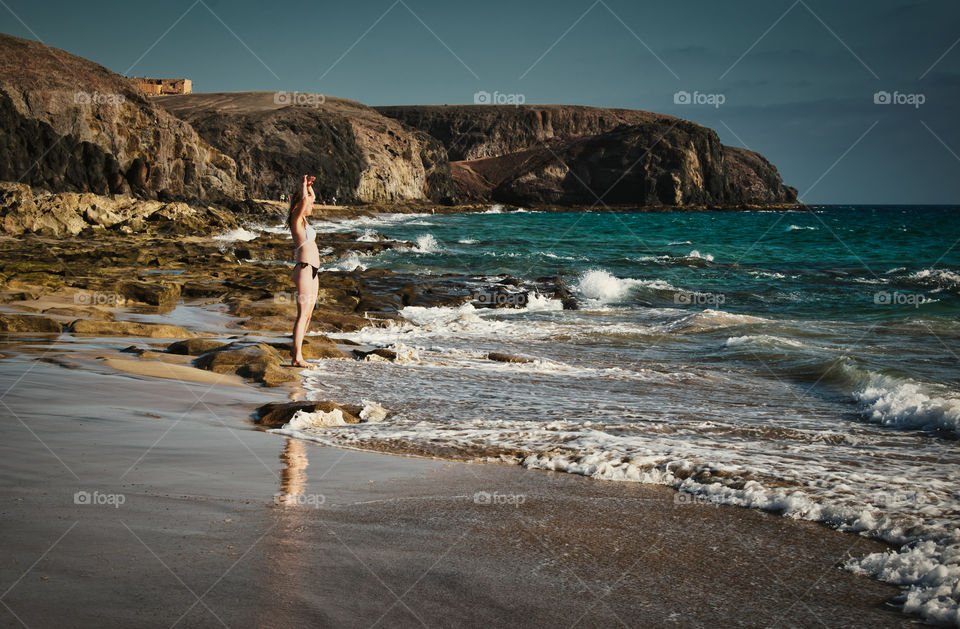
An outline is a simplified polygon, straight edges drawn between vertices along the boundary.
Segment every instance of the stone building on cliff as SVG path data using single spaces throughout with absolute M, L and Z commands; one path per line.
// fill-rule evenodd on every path
M 137 77 L 131 79 L 141 90 L 148 95 L 185 94 L 192 94 L 192 81 L 189 79 L 168 79 Z

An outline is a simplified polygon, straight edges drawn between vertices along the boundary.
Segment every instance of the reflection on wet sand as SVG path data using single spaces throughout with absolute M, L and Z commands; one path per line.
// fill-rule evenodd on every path
M 301 498 L 304 493 L 307 479 L 306 468 L 309 464 L 306 452 L 306 443 L 302 441 L 288 438 L 284 449 L 279 457 L 284 466 L 281 472 L 281 483 L 280 494 L 276 496 L 275 504 L 282 506 L 301 504 Z
M 294 439 L 287 439 L 279 458 L 281 463 L 279 492 L 275 494 L 271 508 L 274 514 L 273 525 L 261 542 L 263 549 L 262 557 L 265 587 L 260 590 L 261 602 L 256 608 L 263 614 L 254 620 L 254 626 L 290 626 L 302 624 L 305 618 L 313 615 L 309 601 L 304 600 L 302 592 L 309 565 L 304 559 L 306 555 L 303 532 L 310 523 L 310 516 L 313 511 L 304 500 L 307 478 L 306 469 L 308 465 L 307 449 L 310 445 Z

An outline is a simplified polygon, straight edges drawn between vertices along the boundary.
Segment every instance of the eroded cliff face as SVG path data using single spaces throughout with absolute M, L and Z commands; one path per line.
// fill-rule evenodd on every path
M 713 130 L 680 119 L 644 111 L 556 105 L 493 106 L 489 105 L 370 107 L 344 99 L 311 95 L 295 99 L 277 99 L 274 92 L 195 94 L 147 98 L 127 79 L 89 61 L 34 42 L 0 34 L 0 181 L 18 182 L 53 191 L 125 194 L 165 201 L 184 200 L 231 204 L 246 198 L 274 199 L 293 190 L 304 172 L 317 175 L 316 192 L 326 201 L 381 203 L 408 201 L 499 201 L 528 204 L 721 205 L 795 203 L 797 190 L 784 185 L 776 169 L 758 153 L 722 146 Z
M 784 185 L 777 168 L 762 155 L 753 151 L 736 147 L 724 146 L 727 182 L 731 187 L 730 196 L 748 200 L 752 203 L 766 203 L 795 202 L 797 198 L 797 189 Z
M 31 41 L 0 34 L 0 181 L 16 181 L 57 191 L 108 193 L 130 193 L 145 197 L 227 201 L 244 197 L 244 190 L 235 177 L 235 162 L 203 141 L 190 126 L 146 99 L 130 81 L 90 61 Z
M 315 188 L 320 198 L 349 202 L 384 202 L 406 200 L 450 201 L 457 195 L 445 149 L 438 141 L 422 131 L 414 130 L 359 103 L 343 99 L 310 95 L 300 104 L 289 104 L 273 92 L 237 92 L 226 93 L 161 96 L 157 102 L 179 118 L 190 123 L 205 140 L 233 158 L 237 164 L 237 175 L 251 197 L 273 199 L 292 190 L 302 173 L 311 173 L 318 177 Z
M 381 113 L 423 130 L 444 142 L 453 161 L 454 175 L 464 197 L 515 203 L 674 205 L 734 205 L 796 202 L 796 190 L 784 185 L 775 167 L 755 152 L 723 146 L 714 131 L 688 121 L 644 111 L 553 105 L 496 106 L 471 105 L 463 106 L 405 106 L 377 108 Z
M 462 161 L 502 155 L 526 149 L 551 139 L 602 134 L 624 124 L 640 124 L 654 122 L 671 123 L 679 120 L 672 117 L 645 111 L 562 105 L 493 106 L 489 105 L 433 105 L 429 106 L 387 106 L 374 108 L 380 113 L 428 133 L 443 142 L 452 161 Z

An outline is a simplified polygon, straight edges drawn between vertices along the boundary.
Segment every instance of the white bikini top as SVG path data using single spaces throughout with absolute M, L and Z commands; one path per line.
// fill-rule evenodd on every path
M 308 221 L 306 224 L 306 238 L 303 243 L 302 243 L 294 249 L 296 251 L 303 247 L 303 246 L 309 242 L 313 242 L 316 237 L 316 233 Z

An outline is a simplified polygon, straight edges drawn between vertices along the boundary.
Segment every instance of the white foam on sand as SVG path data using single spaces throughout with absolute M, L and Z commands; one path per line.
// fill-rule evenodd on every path
M 327 413 L 321 410 L 311 413 L 299 409 L 288 422 L 284 424 L 283 429 L 288 430 L 301 430 L 310 428 L 340 426 L 347 426 L 340 409 L 335 409 Z
M 906 611 L 920 613 L 929 620 L 951 624 L 957 620 L 960 567 L 960 534 L 947 515 L 960 509 L 960 501 L 949 478 L 927 483 L 920 495 L 913 476 L 944 471 L 918 455 L 916 460 L 877 462 L 878 470 L 847 467 L 842 459 L 859 446 L 856 439 L 841 440 L 815 431 L 793 431 L 783 447 L 795 441 L 804 444 L 805 455 L 795 465 L 783 466 L 779 453 L 737 448 L 715 449 L 716 426 L 707 421 L 678 428 L 699 438 L 678 440 L 673 430 L 659 431 L 631 425 L 560 421 L 551 422 L 496 419 L 449 422 L 402 416 L 331 431 L 322 423 L 299 428 L 288 426 L 274 432 L 339 447 L 400 452 L 436 452 L 436 457 L 513 463 L 527 468 L 579 474 L 600 480 L 661 484 L 678 489 L 677 502 L 699 500 L 767 510 L 792 518 L 822 522 L 841 530 L 862 534 L 903 545 L 901 549 L 848 560 L 847 568 L 907 587 Z
M 387 417 L 389 411 L 377 402 L 365 400 L 361 400 L 364 406 L 359 415 L 360 419 L 366 422 L 379 422 L 383 420 Z

